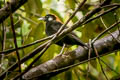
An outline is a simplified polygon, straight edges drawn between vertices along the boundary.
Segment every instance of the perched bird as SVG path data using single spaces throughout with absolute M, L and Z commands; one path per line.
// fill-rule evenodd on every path
M 48 14 L 44 17 L 39 18 L 39 20 L 44 20 L 46 23 L 46 27 L 45 31 L 47 36 L 49 36 L 55 34 L 59 29 L 62 25 L 62 23 L 61 22 L 57 20 L 56 16 L 55 16 L 51 14 Z M 81 41 L 80 40 L 76 35 L 74 32 L 71 32 L 66 35 L 66 36 L 56 43 L 57 45 L 62 46 L 64 45 L 62 44 L 71 45 L 77 45 L 84 46 L 88 47 L 86 44 Z

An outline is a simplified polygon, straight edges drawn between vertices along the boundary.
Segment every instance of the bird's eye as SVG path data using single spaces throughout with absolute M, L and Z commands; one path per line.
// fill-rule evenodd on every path
M 54 18 L 50 17 L 49 16 L 48 21 L 52 21 L 53 19 Z

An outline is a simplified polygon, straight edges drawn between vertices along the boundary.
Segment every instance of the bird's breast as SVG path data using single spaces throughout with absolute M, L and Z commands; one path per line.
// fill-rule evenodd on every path
M 47 36 L 49 36 L 54 34 L 58 31 L 54 29 L 55 26 L 51 24 L 46 24 L 46 28 L 45 31 Z

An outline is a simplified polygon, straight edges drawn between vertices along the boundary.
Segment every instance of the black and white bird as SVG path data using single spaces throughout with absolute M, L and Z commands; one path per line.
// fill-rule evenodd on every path
M 50 36 L 54 34 L 59 30 L 62 25 L 62 24 L 57 18 L 57 17 L 51 14 L 48 14 L 44 17 L 39 18 L 39 20 L 44 20 L 46 23 L 46 27 L 45 31 L 47 36 Z M 79 45 L 83 47 L 85 47 L 85 45 L 88 49 L 88 46 L 79 39 L 79 36 L 78 38 L 74 32 L 69 32 L 71 33 L 66 34 L 66 36 L 56 43 L 57 45 L 62 46 L 64 45 L 62 44 L 71 45 Z

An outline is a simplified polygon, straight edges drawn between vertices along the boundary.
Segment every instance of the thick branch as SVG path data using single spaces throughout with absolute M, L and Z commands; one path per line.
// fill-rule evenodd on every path
M 1 23 L 8 17 L 9 17 L 11 12 L 13 13 L 15 11 L 20 7 L 26 2 L 28 1 L 26 0 L 13 0 L 8 4 L 10 5 L 12 10 L 11 11 L 8 5 L 7 3 L 5 7 L 4 5 L 4 7 L 0 9 L 0 23 Z
M 29 71 L 22 77 L 25 79 L 31 79 L 31 78 L 39 76 L 40 78 L 38 79 L 42 79 L 42 80 L 52 76 L 53 74 L 46 75 L 46 73 L 49 73 L 47 72 L 52 71 L 60 68 L 65 67 L 69 65 L 69 67 L 72 63 L 73 65 L 75 61 L 78 60 L 82 62 L 83 61 L 87 60 L 88 58 L 88 50 L 82 47 L 78 47 L 76 50 L 72 51 L 62 55 L 63 56 L 58 56 L 53 59 L 46 62 L 34 68 L 33 68 Z M 115 31 L 115 32 L 111 34 L 114 36 L 114 38 L 113 37 L 109 35 L 109 36 L 104 37 L 103 39 L 97 40 L 94 44 L 94 46 L 97 50 L 99 54 L 100 55 L 102 55 L 100 56 L 107 54 L 105 53 L 109 53 L 120 49 L 120 44 L 114 39 L 115 38 L 118 38 L 116 39 L 120 40 L 119 31 Z M 91 58 L 97 57 L 96 56 L 96 55 L 93 51 L 95 50 L 92 50 Z M 62 72 L 64 71 L 66 70 L 62 70 Z

